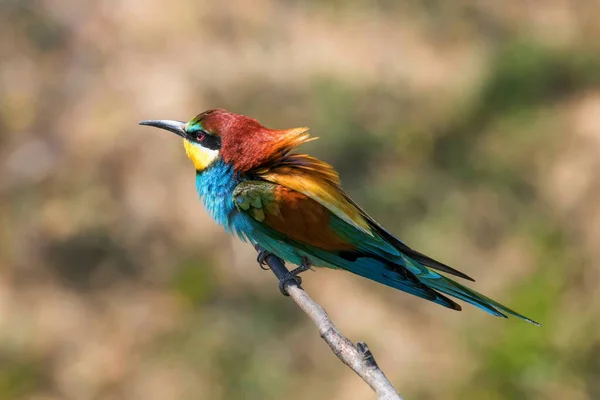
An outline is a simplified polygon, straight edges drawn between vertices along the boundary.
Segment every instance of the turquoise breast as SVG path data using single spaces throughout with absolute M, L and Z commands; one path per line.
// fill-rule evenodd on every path
M 204 205 L 207 211 L 215 220 L 220 225 L 229 231 L 231 230 L 230 221 L 231 214 L 235 209 L 232 196 L 233 190 L 241 180 L 235 174 L 232 166 L 225 163 L 220 158 L 202 171 L 197 171 L 196 176 L 196 190 Z
M 301 263 L 301 254 L 281 235 L 256 221 L 248 215 L 237 210 L 233 200 L 233 191 L 238 184 L 248 178 L 235 173 L 232 166 L 225 163 L 219 158 L 203 171 L 196 173 L 196 189 L 207 211 L 218 224 L 224 227 L 226 231 L 235 234 L 243 240 L 259 245 L 287 261 L 297 264 Z

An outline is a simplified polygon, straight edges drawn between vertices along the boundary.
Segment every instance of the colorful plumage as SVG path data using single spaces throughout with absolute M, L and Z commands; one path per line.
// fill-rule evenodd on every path
M 276 130 L 266 128 L 254 119 L 220 109 L 211 109 L 200 114 L 187 123 L 164 120 L 144 121 L 140 124 L 166 129 L 182 137 L 187 154 L 195 166 L 197 191 L 210 215 L 228 231 L 276 255 L 284 260 L 304 267 L 317 266 L 343 269 L 455 310 L 462 310 L 459 304 L 444 295 L 460 299 L 496 316 L 505 317 L 509 314 L 533 323 L 537 323 L 437 272 L 440 271 L 473 281 L 469 276 L 412 249 L 379 225 L 342 190 L 338 175 L 330 165 L 309 155 L 292 153 L 298 146 L 311 140 L 307 128 Z

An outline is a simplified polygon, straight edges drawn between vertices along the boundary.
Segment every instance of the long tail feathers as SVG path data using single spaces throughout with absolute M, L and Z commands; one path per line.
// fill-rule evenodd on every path
M 495 316 L 507 318 L 507 314 L 522 319 L 540 327 L 540 324 L 485 296 L 444 276 L 439 274 L 412 260 L 411 272 L 405 267 L 398 264 L 386 263 L 381 259 L 366 257 L 350 263 L 344 263 L 343 268 L 349 271 L 375 281 L 431 301 L 454 310 L 461 310 L 461 306 L 442 294 L 448 295 L 457 298 L 475 306 Z M 337 265 L 341 266 L 338 261 Z
M 537 322 L 532 320 L 497 302 L 446 277 L 440 276 L 437 278 L 432 279 L 426 278 L 421 278 L 422 282 L 431 288 L 443 293 L 457 298 L 475 306 L 487 312 L 492 315 L 500 317 L 507 318 L 507 314 L 511 315 L 524 320 L 538 326 L 542 326 Z
M 379 269 L 373 269 L 355 268 L 351 267 L 346 269 L 351 272 L 364 277 L 391 287 L 408 293 L 454 310 L 460 311 L 462 308 L 459 304 L 430 287 L 413 276 L 413 279 L 408 279 L 390 271 L 383 272 Z

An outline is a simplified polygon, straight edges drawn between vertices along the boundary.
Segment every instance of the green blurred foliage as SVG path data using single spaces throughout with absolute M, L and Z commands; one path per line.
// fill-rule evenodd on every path
M 8 400 L 11 399 L 22 399 L 26 398 L 36 391 L 47 386 L 48 377 L 44 373 L 45 362 L 34 357 L 28 357 L 21 354 L 2 354 L 0 357 L 0 398 Z

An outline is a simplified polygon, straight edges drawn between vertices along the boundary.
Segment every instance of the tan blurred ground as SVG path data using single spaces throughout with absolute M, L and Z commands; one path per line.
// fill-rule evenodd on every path
M 469 306 L 459 314 L 335 270 L 306 273 L 305 286 L 350 338 L 366 340 L 385 371 L 406 399 L 600 399 L 600 111 L 600 4 L 596 1 L 308 1 L 135 1 L 85 2 L 0 0 L 0 399 L 373 399 L 368 387 L 331 355 L 312 325 L 290 301 L 280 296 L 272 275 L 257 268 L 252 248 L 225 235 L 206 215 L 194 192 L 194 174 L 179 141 L 167 134 L 137 126 L 137 121 L 150 118 L 187 119 L 206 108 L 223 107 L 253 116 L 274 129 L 308 125 L 321 140 L 306 147 L 338 168 L 347 190 L 377 218 L 409 244 L 476 277 L 475 287 L 546 325 L 540 329 L 514 319 L 497 320 Z

